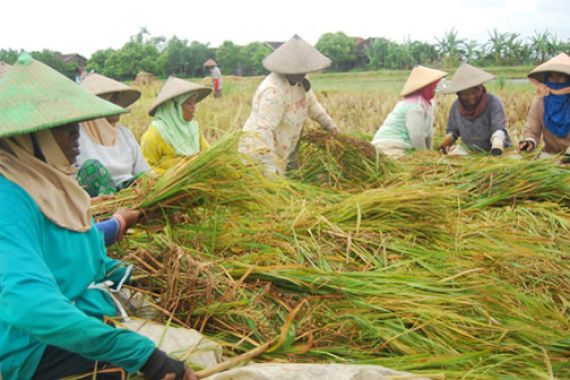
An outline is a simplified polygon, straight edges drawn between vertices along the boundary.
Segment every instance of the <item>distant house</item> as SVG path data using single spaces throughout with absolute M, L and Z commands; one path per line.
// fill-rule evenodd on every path
M 2 77 L 11 67 L 12 66 L 4 62 L 0 61 L 0 77 Z
M 283 42 L 268 41 L 264 42 L 264 44 L 273 50 L 275 50 L 283 44 L 285 43 Z
M 353 37 L 354 43 L 355 41 L 356 53 L 357 59 L 354 65 L 354 67 L 362 68 L 366 68 L 369 64 L 369 60 L 367 52 L 371 47 L 375 39 L 374 37 L 364 39 L 360 37 Z
M 75 78 L 76 82 L 80 82 L 86 75 L 86 68 L 88 59 L 77 53 L 73 53 L 71 54 L 63 54 L 61 58 L 66 65 L 72 64 L 76 64 Z
M 62 55 L 62 59 L 66 64 L 75 63 L 76 63 L 78 68 L 82 70 L 86 67 L 88 59 L 79 54 L 75 53 L 71 54 L 64 54 Z

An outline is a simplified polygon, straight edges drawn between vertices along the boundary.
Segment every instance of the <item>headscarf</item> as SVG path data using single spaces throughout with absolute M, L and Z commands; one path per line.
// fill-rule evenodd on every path
M 111 146 L 115 145 L 118 133 L 118 128 L 114 125 L 108 122 L 106 118 L 99 118 L 101 119 L 91 120 L 87 121 L 80 124 L 81 128 L 86 132 L 90 139 L 99 145 L 106 146 Z M 97 95 L 101 98 L 105 100 L 110 101 L 115 93 L 111 93 L 107 94 Z
M 162 138 L 173 147 L 177 154 L 185 156 L 191 156 L 200 152 L 200 135 L 198 123 L 193 120 L 189 122 L 183 118 L 182 104 L 191 96 L 198 96 L 195 94 L 183 94 L 168 101 L 162 104 L 156 109 L 153 124 L 157 129 Z
M 459 102 L 459 112 L 462 117 L 470 121 L 474 120 L 478 117 L 485 111 L 489 101 L 489 97 L 486 90 L 485 86 L 482 85 L 478 86 L 479 94 L 478 99 L 475 105 L 471 106 L 464 103 L 461 99 L 459 93 L 457 94 Z
M 34 133 L 37 145 L 45 158 L 45 162 L 34 155 L 34 147 L 31 134 L 22 135 L 0 139 L 0 173 L 8 179 L 22 187 L 36 202 L 44 216 L 60 227 L 74 231 L 83 232 L 91 229 L 90 197 L 78 184 L 75 178 L 75 168 L 68 161 L 52 134 L 51 130 L 47 129 Z
M 431 102 L 435 95 L 435 90 L 439 82 L 439 80 L 436 81 L 431 83 L 418 90 L 417 93 L 423 97 L 427 102 L 431 103 Z
M 547 129 L 556 136 L 560 138 L 566 137 L 570 131 L 570 94 L 565 94 L 559 95 L 554 92 L 570 88 L 570 82 L 562 83 L 545 82 L 546 86 L 553 91 L 544 97 L 544 124 L 546 129 Z
M 102 118 L 100 119 L 92 120 L 81 123 L 81 127 L 86 133 L 92 141 L 99 145 L 106 146 L 111 146 L 115 145 L 117 138 L 118 130 L 115 126 L 108 122 L 106 118 Z
M 404 100 L 407 102 L 417 104 L 423 108 L 425 112 L 430 113 L 432 110 L 432 101 L 435 95 L 435 90 L 439 81 L 437 80 L 408 95 L 404 96 Z

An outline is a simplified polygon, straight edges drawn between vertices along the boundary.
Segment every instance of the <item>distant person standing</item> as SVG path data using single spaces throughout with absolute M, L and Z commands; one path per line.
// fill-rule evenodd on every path
M 209 59 L 204 63 L 204 67 L 209 68 L 212 79 L 212 84 L 214 92 L 214 97 L 218 98 L 222 96 L 222 74 L 216 63 L 213 59 Z

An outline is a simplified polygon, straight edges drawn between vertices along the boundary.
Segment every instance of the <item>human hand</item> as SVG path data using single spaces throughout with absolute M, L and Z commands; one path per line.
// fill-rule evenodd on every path
M 185 371 L 184 376 L 181 380 L 198 380 L 198 378 L 194 372 L 187 367 L 185 367 Z M 175 373 L 168 373 L 161 379 L 164 380 L 178 380 Z
M 137 223 L 142 215 L 142 211 L 137 209 L 120 208 L 115 212 L 114 216 L 118 215 L 124 219 L 125 223 L 125 230 L 131 227 Z
M 501 149 L 497 148 L 493 148 L 491 151 L 491 155 L 494 156 L 500 156 L 504 153 L 503 152 Z
M 535 145 L 533 141 L 529 140 L 523 140 L 519 142 L 518 147 L 518 151 L 520 152 L 522 151 L 531 152 L 535 149 Z

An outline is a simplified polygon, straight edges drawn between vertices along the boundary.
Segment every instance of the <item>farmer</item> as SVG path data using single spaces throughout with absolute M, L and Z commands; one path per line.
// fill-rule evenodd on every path
M 143 156 L 137 141 L 129 129 L 119 124 L 120 115 L 84 122 L 80 124 L 80 153 L 77 159 L 78 173 L 78 179 L 81 186 L 93 197 L 103 194 L 111 194 L 129 186 L 138 177 L 151 169 Z M 81 86 L 99 97 L 122 107 L 126 108 L 135 102 L 140 96 L 141 92 L 114 80 L 98 74 L 91 74 L 82 82 Z
M 561 161 L 566 164 L 570 164 L 570 57 L 562 52 L 557 56 L 533 69 L 528 76 L 530 81 L 537 86 L 537 93 L 534 97 L 523 133 L 523 140 L 519 142 L 518 147 L 519 151 L 531 152 L 539 145 L 542 136 L 544 143 L 543 152 L 547 154 L 564 154 Z
M 213 91 L 209 88 L 171 76 L 165 83 L 149 113 L 155 119 L 141 138 L 141 147 L 145 158 L 155 172 L 161 174 L 177 163 L 180 157 L 189 156 L 195 156 L 208 147 L 207 141 L 203 138 L 197 121 L 193 120 L 196 105 Z
M 445 94 L 457 94 L 457 98 L 454 102 L 450 110 L 448 119 L 447 134 L 440 148 L 441 153 L 449 154 L 467 155 L 468 151 L 464 147 L 472 151 L 489 152 L 494 156 L 502 155 L 505 147 L 511 146 L 511 142 L 506 127 L 505 113 L 501 101 L 497 96 L 487 93 L 484 83 L 493 79 L 493 75 L 466 63 L 462 63 L 451 80 L 441 92 Z M 463 145 L 453 145 L 460 136 Z
M 298 147 L 303 128 L 303 124 L 307 116 L 319 123 L 321 127 L 330 132 L 337 133 L 338 129 L 335 123 L 317 100 L 306 74 L 322 70 L 328 67 L 331 61 L 317 50 L 295 34 L 289 41 L 282 45 L 263 60 L 264 67 L 271 72 L 258 87 L 253 99 L 252 111 L 243 127 L 238 150 L 247 155 L 256 163 L 262 164 L 266 176 L 284 176 L 287 169 L 295 168 L 297 161 Z
M 406 151 L 413 150 L 426 150 L 432 148 L 433 140 L 433 128 L 434 114 L 432 102 L 435 95 L 435 89 L 441 79 L 447 75 L 445 72 L 417 65 L 410 74 L 401 93 L 404 99 L 398 102 L 374 136 L 372 143 L 381 154 L 396 158 L 403 156 Z
M 209 69 L 212 79 L 212 85 L 214 92 L 214 97 L 218 98 L 222 96 L 222 74 L 216 63 L 213 59 L 208 59 L 203 66 Z
M 103 316 L 116 316 L 115 305 L 103 281 L 112 281 L 111 289 L 121 283 L 127 271 L 121 262 L 108 258 L 98 230 L 93 225 L 89 210 L 90 198 L 76 182 L 74 164 L 79 152 L 79 122 L 117 115 L 125 110 L 89 93 L 55 71 L 23 53 L 15 65 L 0 81 L 0 379 L 57 379 L 70 376 L 81 378 L 78 374 L 92 378 L 94 373 L 113 368 L 112 373 L 96 378 L 119 379 L 123 370 L 130 372 L 142 371 L 147 378 L 195 379 L 195 375 L 181 362 L 170 358 L 150 340 L 136 333 L 104 323 Z

